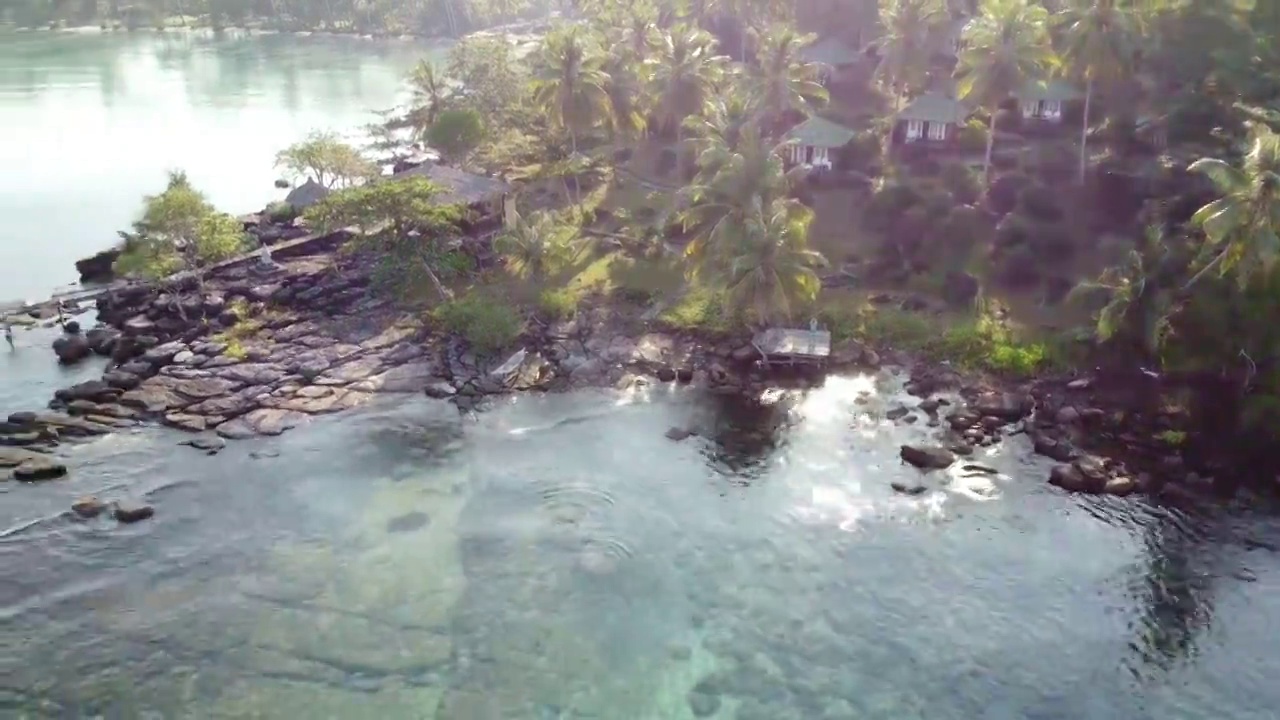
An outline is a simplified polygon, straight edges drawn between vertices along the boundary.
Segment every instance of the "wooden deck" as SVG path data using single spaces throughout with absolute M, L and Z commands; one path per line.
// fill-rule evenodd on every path
M 752 344 L 761 354 L 761 362 L 767 366 L 824 366 L 831 353 L 831 332 L 818 329 L 796 329 L 772 328 L 758 333 L 753 339 Z

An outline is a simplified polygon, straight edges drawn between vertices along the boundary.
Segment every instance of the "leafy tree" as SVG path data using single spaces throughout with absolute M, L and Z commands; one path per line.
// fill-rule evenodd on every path
M 496 239 L 494 247 L 506 257 L 509 270 L 518 276 L 531 278 L 536 281 L 541 281 L 561 267 L 573 257 L 577 250 L 578 228 L 571 224 L 559 221 L 553 213 L 546 211 L 538 211 L 526 217 L 518 217 L 515 223 Z
M 1131 251 L 1121 265 L 1104 270 L 1097 280 L 1079 283 L 1070 293 L 1068 300 L 1088 302 L 1090 298 L 1100 298 L 1101 306 L 1096 315 L 1095 336 L 1101 343 L 1119 343 L 1126 348 L 1136 350 L 1147 359 L 1156 358 L 1171 329 L 1170 317 L 1173 310 L 1174 295 L 1168 288 L 1162 287 L 1157 276 L 1160 266 L 1167 262 L 1168 252 L 1161 227 L 1149 227 L 1138 245 Z
M 1096 84 L 1121 81 L 1132 72 L 1137 56 L 1140 16 L 1137 10 L 1123 0 L 1073 0 L 1062 15 L 1063 31 L 1062 56 L 1070 72 L 1085 82 L 1085 101 L 1083 114 L 1079 163 L 1079 183 L 1084 184 L 1087 167 L 1087 143 L 1092 103 Z
M 754 202 L 743 220 L 741 240 L 731 251 L 724 280 L 731 300 L 735 306 L 749 309 L 750 315 L 762 326 L 793 319 L 795 306 L 814 301 L 821 284 L 816 269 L 827 265 L 822 255 L 808 247 L 808 229 L 813 216 L 812 211 L 795 200 L 787 199 L 768 203 Z
M 304 140 L 279 152 L 276 157 L 276 166 L 283 169 L 295 179 L 304 178 L 309 179 L 329 189 L 348 187 L 364 181 L 378 174 L 378 169 L 354 147 L 342 141 L 337 134 L 329 132 L 314 132 Z
M 1280 255 L 1280 238 L 1276 235 L 1280 226 L 1280 136 L 1264 125 L 1254 125 L 1251 129 L 1248 152 L 1241 167 L 1237 168 L 1220 159 L 1203 158 L 1190 165 L 1189 170 L 1207 176 L 1222 197 L 1207 204 L 1195 213 L 1191 222 L 1203 231 L 1206 241 L 1206 250 L 1213 256 L 1187 285 L 1192 285 L 1204 275 L 1214 269 L 1223 274 L 1236 272 L 1242 286 L 1254 277 L 1269 273 Z
M 428 130 L 426 138 L 428 144 L 440 152 L 445 160 L 454 164 L 464 164 L 485 138 L 486 130 L 479 114 L 473 109 L 452 109 L 441 112 Z
M 315 226 L 328 230 L 351 227 L 358 231 L 358 244 L 381 254 L 383 268 L 394 284 L 403 288 L 413 285 L 418 278 L 424 276 L 444 300 L 452 296 L 439 277 L 438 266 L 447 251 L 447 241 L 456 236 L 460 211 L 455 207 L 439 205 L 436 200 L 439 188 L 424 178 L 412 177 L 348 188 L 334 193 L 304 212 L 304 217 Z
M 493 128 L 508 125 L 518 113 L 525 96 L 527 74 L 516 62 L 511 42 L 503 37 L 472 37 L 460 40 L 449 52 L 446 75 L 464 89 L 457 97 L 458 104 L 476 110 Z
M 572 152 L 576 154 L 578 137 L 609 118 L 612 106 L 606 87 L 609 79 L 602 69 L 602 57 L 588 35 L 577 25 L 551 32 L 545 39 L 542 50 L 535 63 L 533 94 L 534 103 L 545 113 L 552 128 L 568 132 Z
M 799 56 L 800 49 L 814 40 L 813 36 L 800 35 L 790 28 L 778 28 L 762 36 L 760 41 L 759 64 L 751 67 L 749 82 L 764 121 L 771 130 L 781 130 L 789 113 L 808 116 L 828 101 L 828 91 L 819 83 L 820 71 L 816 64 L 804 62 Z
M 894 97 L 895 109 L 900 108 L 902 97 L 910 90 L 923 87 L 933 46 L 932 39 L 947 16 L 940 0 L 886 0 L 880 7 L 880 23 L 885 30 L 879 42 L 880 61 L 876 73 L 888 87 Z
M 240 223 L 230 216 L 216 211 L 203 195 L 191 185 L 184 172 L 175 171 L 170 173 L 165 192 L 145 198 L 142 217 L 135 222 L 132 233 L 122 233 L 122 253 L 117 262 L 117 270 L 123 274 L 133 274 L 158 279 L 183 269 L 197 270 L 206 265 L 228 259 L 248 249 L 248 241 Z
M 959 55 L 957 73 L 959 81 L 957 89 L 961 98 L 976 102 L 990 113 L 989 131 L 984 163 L 984 178 L 989 181 L 995 133 L 995 118 L 1001 103 L 1025 84 L 1044 79 L 1055 60 L 1048 38 L 1048 15 L 1043 7 L 1027 4 L 1026 0 L 985 0 L 979 16 L 966 25 L 964 32 L 964 46 Z

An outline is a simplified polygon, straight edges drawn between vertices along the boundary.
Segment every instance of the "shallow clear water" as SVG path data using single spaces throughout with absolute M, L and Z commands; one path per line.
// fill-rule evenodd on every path
M 1222 511 L 1191 517 L 1155 510 L 1139 500 L 1079 500 L 1056 493 L 1016 440 L 980 462 L 1003 472 L 995 477 L 957 472 L 918 499 L 893 495 L 888 482 L 915 474 L 896 461 L 896 445 L 926 431 L 872 419 L 895 400 L 897 379 L 833 378 L 821 391 L 748 408 L 671 387 L 520 398 L 472 421 L 427 399 L 369 407 L 265 442 L 239 443 L 210 459 L 173 448 L 176 437 L 154 430 L 114 436 L 75 451 L 76 473 L 68 481 L 36 487 L 0 486 L 0 519 L 17 530 L 0 539 L 0 558 L 12 582 L 0 586 L 0 644 L 9 667 L 0 667 L 0 711 L 57 717 L 208 717 L 459 718 L 690 718 L 689 690 L 699 683 L 716 699 L 716 718 L 1273 718 L 1279 663 L 1269 634 L 1280 614 L 1272 519 Z M 133 527 L 56 516 L 76 495 L 145 495 L 158 507 L 155 519 Z M 662 436 L 670 425 L 693 425 L 702 435 L 676 444 Z
M 0 168 L 0 292 L 0 301 L 44 298 L 53 286 L 76 281 L 73 261 L 110 246 L 138 215 L 142 196 L 162 191 L 168 169 L 182 168 L 219 208 L 232 213 L 252 212 L 284 194 L 272 185 L 280 175 L 273 165 L 275 153 L 316 128 L 348 133 L 375 119 L 372 111 L 392 107 L 403 90 L 403 74 L 425 54 L 439 54 L 439 49 L 408 41 L 390 42 L 314 36 L 139 32 L 106 34 L 0 33 Z

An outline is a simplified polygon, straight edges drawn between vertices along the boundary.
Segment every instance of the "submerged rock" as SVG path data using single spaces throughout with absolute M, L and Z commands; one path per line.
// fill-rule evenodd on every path
M 915 445 L 902 445 L 900 451 L 901 458 L 906 462 L 918 468 L 927 470 L 932 469 L 945 469 L 955 462 L 955 455 L 947 448 Z
M 695 434 L 693 431 L 683 428 L 673 426 L 665 433 L 665 437 L 670 440 L 678 442 L 688 438 Z
M 911 484 L 895 481 L 890 483 L 890 487 L 897 492 L 908 495 L 919 495 L 924 493 L 928 490 L 924 485 L 918 484 Z
M 133 501 L 126 500 L 114 502 L 113 511 L 113 517 L 118 521 L 125 524 L 134 523 L 150 518 L 154 515 L 154 508 L 150 505 L 144 503 Z
M 95 517 L 99 515 L 107 509 L 107 504 L 93 496 L 84 496 L 73 502 L 70 509 L 78 516 L 86 519 Z
M 31 482 L 63 478 L 67 473 L 67 468 L 62 464 L 46 458 L 34 457 L 18 465 L 12 472 L 15 480 Z

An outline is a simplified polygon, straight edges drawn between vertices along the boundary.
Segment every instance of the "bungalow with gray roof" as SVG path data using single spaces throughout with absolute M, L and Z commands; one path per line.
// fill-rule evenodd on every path
M 439 195 L 435 197 L 441 205 L 462 205 L 478 213 L 482 219 L 500 218 L 504 225 L 510 220 L 514 211 L 513 185 L 501 179 L 469 172 L 453 167 L 429 161 L 410 169 L 393 174 L 388 180 L 394 180 L 412 177 L 424 177 L 439 187 Z
M 818 65 L 820 69 L 819 81 L 825 85 L 834 82 L 840 82 L 857 68 L 862 60 L 862 54 L 856 47 L 837 37 L 825 37 L 799 50 L 798 56 L 804 62 Z
M 915 98 L 897 114 L 895 133 L 895 138 L 904 143 L 926 142 L 935 143 L 947 142 L 953 139 L 959 126 L 965 122 L 969 114 L 968 109 L 965 104 L 942 92 L 927 92 Z
M 1031 121 L 1038 121 L 1050 123 L 1062 123 L 1065 104 L 1082 99 L 1083 95 L 1073 84 L 1060 80 L 1050 80 L 1048 81 L 1028 81 L 1015 95 L 1024 119 Z
M 856 135 L 855 131 L 842 125 L 818 116 L 813 116 L 793 128 L 785 135 L 785 139 L 789 144 L 786 150 L 786 158 L 789 163 L 798 165 L 803 164 L 828 169 L 832 168 L 839 151 L 850 143 Z

